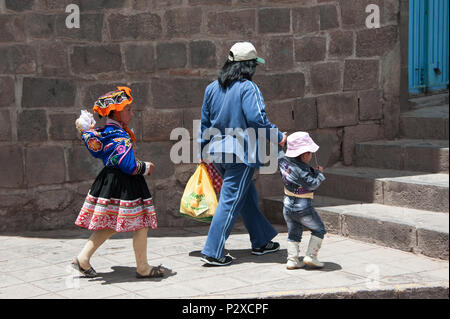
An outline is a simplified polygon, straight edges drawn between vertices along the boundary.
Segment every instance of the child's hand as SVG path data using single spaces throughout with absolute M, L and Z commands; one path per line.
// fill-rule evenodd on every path
M 279 144 L 281 147 L 285 147 L 284 146 L 287 140 L 287 135 L 285 134 L 283 134 L 283 137 Z
M 149 176 L 151 176 L 154 170 L 155 166 L 152 162 L 148 162 L 145 164 L 149 165 L 149 170 L 147 174 Z
M 317 168 L 320 172 L 323 172 L 323 167 L 319 165 Z

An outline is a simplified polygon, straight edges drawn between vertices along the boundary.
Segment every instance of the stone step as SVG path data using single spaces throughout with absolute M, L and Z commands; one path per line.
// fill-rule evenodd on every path
M 438 106 L 425 107 L 405 112 L 400 115 L 400 119 L 399 128 L 401 137 L 416 139 L 449 139 L 449 131 L 448 127 L 449 123 L 449 105 L 442 105 Z
M 445 93 L 441 94 L 436 94 L 432 95 L 413 98 L 409 99 L 409 104 L 412 109 L 416 108 L 420 108 L 436 106 L 448 104 L 449 102 L 449 95 L 448 93 Z
M 361 203 L 322 196 L 314 196 L 314 206 L 321 217 L 329 233 L 343 236 L 362 241 L 410 252 L 419 253 L 431 257 L 448 260 L 449 238 L 449 221 L 448 214 L 400 207 L 369 203 Z M 283 196 L 263 198 L 265 216 L 273 223 L 280 222 L 280 215 L 282 218 L 283 202 Z
M 355 150 L 356 154 L 356 158 L 355 162 L 356 166 L 364 166 L 380 168 L 429 172 L 437 173 L 441 172 L 449 173 L 449 140 L 425 140 L 401 139 L 388 141 L 372 141 L 357 144 Z
M 355 167 L 335 166 L 324 170 L 326 178 L 316 193 L 319 195 L 327 196 L 370 203 L 374 203 L 448 213 L 449 209 L 449 174 L 432 174 L 424 172 L 420 172 L 363 167 Z

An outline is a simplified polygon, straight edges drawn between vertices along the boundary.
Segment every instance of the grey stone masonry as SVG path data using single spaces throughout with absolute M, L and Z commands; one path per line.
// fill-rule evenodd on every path
M 392 66 L 400 63 L 400 40 L 400 0 L 351 1 L 295 0 L 160 0 L 156 1 L 136 0 L 5 0 L 0 2 L 0 147 L 5 150 L 1 159 L 1 164 L 14 161 L 13 171 L 0 169 L 0 195 L 8 196 L 12 192 L 30 194 L 28 203 L 21 210 L 10 201 L 2 222 L 11 229 L 35 229 L 61 227 L 61 221 L 70 221 L 65 227 L 70 227 L 84 200 L 75 197 L 58 213 L 56 206 L 36 205 L 35 191 L 65 190 L 72 192 L 77 189 L 84 193 L 102 167 L 101 162 L 91 157 L 80 141 L 80 135 L 73 126 L 82 109 L 92 110 L 93 104 L 99 96 L 120 86 L 131 87 L 135 117 L 131 123 L 138 139 L 136 153 L 139 159 L 156 163 L 155 175 L 147 178 L 157 211 L 161 215 L 160 226 L 193 224 L 178 214 L 180 195 L 186 186 L 173 175 L 180 169 L 192 174 L 196 166 L 191 163 L 173 164 L 169 157 L 171 146 L 170 134 L 174 128 L 185 127 L 194 138 L 193 120 L 199 120 L 206 86 L 217 78 L 217 74 L 227 59 L 230 47 L 237 41 L 251 41 L 267 64 L 258 66 L 253 80 L 261 90 L 270 121 L 288 133 L 304 130 L 321 141 L 320 157 L 329 165 L 345 159 L 347 165 L 356 160 L 356 143 L 385 138 L 383 133 L 396 134 L 396 130 L 408 131 L 408 123 L 399 124 L 399 79 L 392 76 Z M 378 4 L 381 13 L 380 30 L 368 30 L 365 24 L 367 4 Z M 80 12 L 80 28 L 69 28 L 65 23 L 70 13 L 65 8 L 71 4 L 79 5 Z M 276 195 L 280 190 L 266 186 L 263 181 L 278 178 L 274 176 L 255 176 L 260 193 Z M 59 221 L 30 218 L 34 213 L 49 216 L 61 214 Z M 172 197 L 162 193 L 167 190 L 173 191 Z M 198 162 L 191 153 L 192 163 Z M 105 122 L 97 118 L 98 126 Z
M 344 162 L 326 168 L 324 172 L 326 179 L 315 193 L 314 204 L 329 232 L 355 239 L 414 253 L 418 253 L 437 258 L 448 260 L 449 242 L 449 177 L 448 173 L 449 159 L 448 129 L 443 131 L 443 125 L 448 119 L 448 93 L 427 97 L 423 97 L 410 100 L 411 110 L 400 114 L 402 127 L 401 134 L 406 136 L 392 140 L 381 140 L 380 128 L 373 124 L 362 124 L 352 127 L 345 127 L 343 141 Z M 265 213 L 271 221 L 282 223 L 283 200 L 281 196 L 263 198 Z M 442 125 L 434 125 L 428 119 L 432 119 Z M 346 167 L 342 164 L 354 164 Z

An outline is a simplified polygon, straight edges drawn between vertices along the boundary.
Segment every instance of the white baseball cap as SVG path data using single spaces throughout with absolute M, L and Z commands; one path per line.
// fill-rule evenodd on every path
M 237 42 L 232 46 L 230 50 L 230 54 L 227 58 L 231 61 L 241 61 L 256 60 L 257 62 L 261 64 L 265 64 L 265 60 L 257 56 L 257 52 L 254 46 L 249 42 Z

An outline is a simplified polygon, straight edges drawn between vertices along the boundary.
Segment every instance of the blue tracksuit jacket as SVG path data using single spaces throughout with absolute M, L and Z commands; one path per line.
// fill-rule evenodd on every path
M 272 133 L 273 139 L 278 143 L 282 140 L 282 134 L 275 125 L 268 120 L 266 114 L 264 100 L 258 87 L 254 82 L 247 80 L 237 81 L 225 90 L 223 90 L 217 80 L 208 85 L 205 91 L 204 99 L 202 107 L 201 124 L 197 140 L 200 144 L 200 152 L 207 146 L 205 153 L 209 155 L 213 161 L 224 161 L 224 154 L 233 154 L 237 157 L 236 161 L 244 163 L 249 166 L 257 168 L 263 166 L 265 154 L 258 155 L 258 140 L 263 132 L 265 138 L 269 140 Z M 265 145 L 265 139 L 259 142 Z M 203 158 L 200 153 L 198 158 Z

